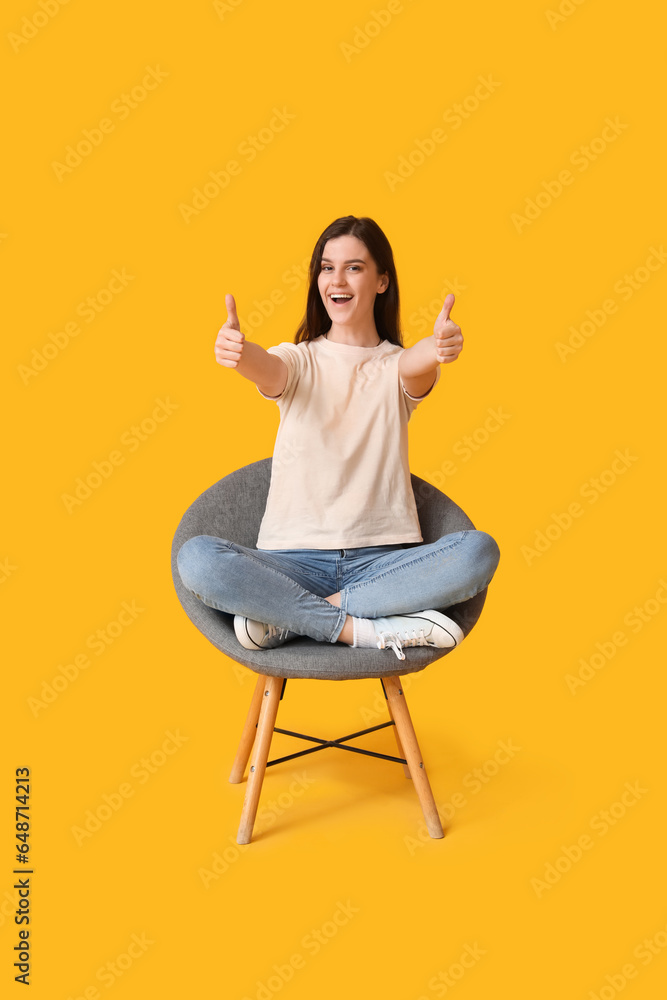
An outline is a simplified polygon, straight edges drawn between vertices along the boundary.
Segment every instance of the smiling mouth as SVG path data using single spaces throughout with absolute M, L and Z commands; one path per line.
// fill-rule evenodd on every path
M 353 296 L 341 293 L 328 296 L 332 302 L 339 305 L 343 305 L 350 301 Z

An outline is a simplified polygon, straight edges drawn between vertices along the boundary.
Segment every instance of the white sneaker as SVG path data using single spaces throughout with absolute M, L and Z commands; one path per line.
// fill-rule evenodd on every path
M 286 642 L 299 637 L 299 634 L 289 630 L 249 619 L 240 615 L 234 615 L 234 628 L 237 639 L 244 648 L 253 650 L 275 648 Z
M 418 612 L 380 618 L 370 619 L 376 633 L 378 649 L 392 648 L 399 659 L 406 659 L 402 650 L 404 646 L 428 646 L 442 648 L 452 648 L 463 642 L 464 634 L 458 624 L 440 612 L 432 610 Z

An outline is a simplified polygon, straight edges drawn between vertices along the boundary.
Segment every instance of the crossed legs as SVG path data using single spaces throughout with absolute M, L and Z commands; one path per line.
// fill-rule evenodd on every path
M 200 535 L 187 540 L 178 553 L 178 568 L 185 587 L 206 604 L 223 612 L 240 615 L 325 642 L 352 642 L 352 617 L 372 619 L 434 608 L 446 608 L 470 598 L 487 586 L 496 570 L 500 553 L 494 538 L 484 532 L 472 529 L 447 534 L 436 542 L 409 547 L 393 546 L 346 550 L 255 550 L 214 536 Z

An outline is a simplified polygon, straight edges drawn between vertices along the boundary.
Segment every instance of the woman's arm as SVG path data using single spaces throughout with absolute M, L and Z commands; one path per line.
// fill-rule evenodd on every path
M 243 352 L 240 360 L 235 367 L 238 373 L 256 383 L 259 390 L 268 396 L 279 396 L 283 391 L 287 382 L 288 370 L 284 361 L 275 355 L 268 353 L 262 346 L 255 343 L 245 341 L 243 345 Z
M 399 375 L 408 394 L 418 398 L 425 395 L 434 384 L 436 371 L 439 364 L 455 361 L 462 350 L 463 340 L 460 327 L 449 318 L 455 299 L 451 292 L 446 298 L 442 309 L 435 322 L 433 334 L 422 339 L 402 353 L 399 362 Z
M 287 367 L 281 359 L 267 352 L 261 345 L 246 341 L 244 335 L 241 331 L 233 295 L 229 294 L 225 297 L 228 317 L 218 334 L 215 346 L 215 354 L 217 362 L 225 367 L 235 368 L 241 375 L 255 383 L 260 391 L 269 396 L 279 396 L 285 388 L 288 372 Z

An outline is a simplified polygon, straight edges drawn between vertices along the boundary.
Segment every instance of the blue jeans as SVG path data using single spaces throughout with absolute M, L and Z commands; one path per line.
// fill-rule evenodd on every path
M 369 619 L 395 614 L 450 607 L 474 596 L 488 585 L 498 565 L 500 554 L 496 541 L 484 531 L 472 529 L 450 533 L 432 543 L 408 546 L 401 544 L 345 549 L 256 550 L 208 534 L 191 537 L 178 551 L 178 569 L 184 585 L 204 604 L 230 614 L 237 614 L 323 641 L 336 642 L 348 615 Z M 340 608 L 324 599 L 340 591 Z

